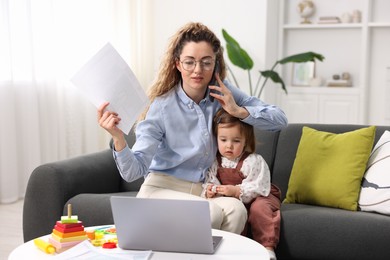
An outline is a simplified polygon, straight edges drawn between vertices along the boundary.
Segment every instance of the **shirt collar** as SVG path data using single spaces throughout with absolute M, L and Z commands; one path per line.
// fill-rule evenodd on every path
M 186 93 L 184 91 L 182 87 L 181 82 L 180 82 L 176 85 L 175 90 L 175 91 L 177 95 L 181 101 L 181 102 L 187 106 L 191 109 L 192 109 L 195 103 L 192 99 L 188 97 Z M 206 98 L 202 99 L 201 103 L 204 100 L 209 100 L 207 101 L 211 102 L 209 92 L 210 94 L 210 89 L 207 89 Z
M 187 106 L 188 108 L 192 109 L 194 105 L 195 102 L 190 98 L 187 95 L 184 91 L 182 87 L 180 82 L 176 85 L 175 90 L 177 95 L 183 104 Z

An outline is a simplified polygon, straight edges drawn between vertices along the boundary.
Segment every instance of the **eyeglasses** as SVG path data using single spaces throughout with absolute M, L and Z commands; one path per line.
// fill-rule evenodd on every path
M 214 69 L 214 60 L 212 59 L 205 59 L 198 61 L 197 61 L 193 59 L 186 59 L 182 61 L 180 61 L 182 64 L 184 70 L 189 71 L 193 71 L 196 67 L 196 65 L 198 62 L 202 70 L 209 71 Z

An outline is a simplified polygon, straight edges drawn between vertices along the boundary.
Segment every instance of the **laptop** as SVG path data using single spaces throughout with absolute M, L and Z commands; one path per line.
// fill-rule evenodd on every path
M 123 249 L 134 250 L 143 250 L 162 251 L 188 253 L 213 254 L 220 243 L 223 237 L 217 236 L 213 237 L 211 225 L 209 205 L 207 201 L 178 200 L 174 199 L 162 199 L 142 198 L 119 196 L 111 196 L 111 206 L 118 239 L 118 246 Z

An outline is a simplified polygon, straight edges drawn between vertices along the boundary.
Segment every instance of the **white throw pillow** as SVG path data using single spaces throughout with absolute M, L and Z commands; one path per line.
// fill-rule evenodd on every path
M 363 179 L 359 202 L 359 206 L 362 211 L 370 211 L 390 215 L 390 131 L 385 131 L 375 146 L 368 161 L 366 171 Z

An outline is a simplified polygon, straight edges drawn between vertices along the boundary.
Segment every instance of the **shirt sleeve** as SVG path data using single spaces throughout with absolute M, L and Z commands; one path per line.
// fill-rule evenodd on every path
M 124 149 L 118 152 L 114 150 L 113 152 L 113 156 L 120 174 L 125 181 L 130 182 L 147 175 L 153 157 L 156 151 L 158 146 L 161 142 L 162 132 L 161 127 L 163 119 L 158 114 L 160 110 L 153 103 L 150 107 L 146 120 L 139 122 L 136 129 L 136 141 L 131 150 L 127 144 Z
M 130 182 L 135 180 L 145 175 L 144 172 L 148 172 L 146 171 L 135 171 L 131 169 L 135 166 L 135 165 L 137 160 L 134 155 L 134 154 L 127 144 L 125 148 L 118 152 L 113 149 L 113 157 L 115 161 L 118 170 L 121 176 L 125 181 Z
M 240 186 L 241 190 L 240 200 L 244 203 L 248 203 L 258 196 L 263 196 L 265 197 L 269 195 L 271 186 L 270 177 L 270 173 L 269 168 L 266 162 L 261 155 L 257 154 L 250 154 L 244 161 L 241 170 L 246 178 L 245 178 Z
M 268 105 L 264 104 L 259 106 L 244 106 L 249 113 L 248 117 L 242 120 L 242 121 L 255 127 L 262 130 L 273 131 L 278 131 L 282 129 L 287 126 L 288 122 L 287 118 L 285 114 L 279 107 L 272 105 Z

